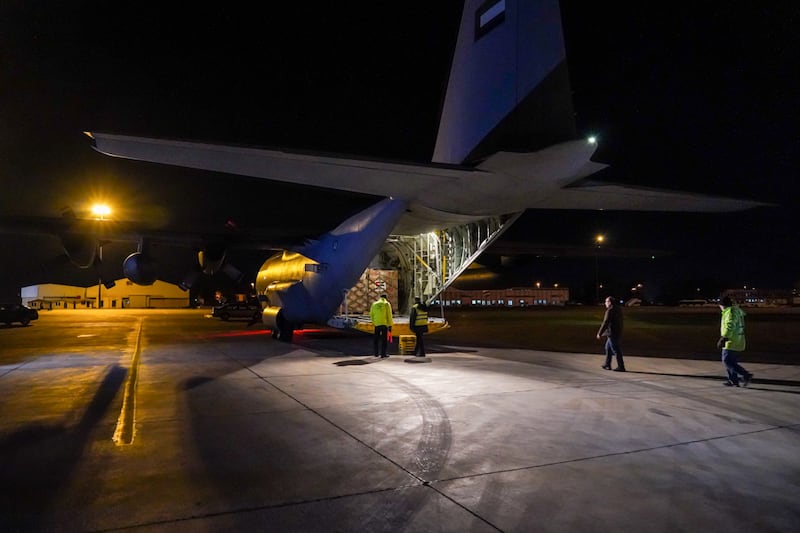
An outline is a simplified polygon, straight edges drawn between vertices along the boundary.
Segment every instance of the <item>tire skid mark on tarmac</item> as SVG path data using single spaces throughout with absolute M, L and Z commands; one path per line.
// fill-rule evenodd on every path
M 424 390 L 399 377 L 383 372 L 388 379 L 410 397 L 417 406 L 421 419 L 420 436 L 414 455 L 412 464 L 406 467 L 387 457 L 387 459 L 442 497 L 490 527 L 499 530 L 494 524 L 433 486 L 444 467 L 452 447 L 452 430 L 448 416 L 443 406 Z M 413 523 L 413 517 L 421 511 L 429 501 L 431 496 L 427 490 L 406 491 L 402 498 L 392 498 L 369 516 L 363 524 L 364 530 L 401 530 Z M 379 454 L 386 457 L 383 453 L 375 450 Z
M 421 418 L 420 438 L 414 455 L 413 470 L 409 472 L 424 483 L 434 480 L 442 470 L 449 455 L 452 445 L 452 432 L 448 416 L 441 404 L 424 390 L 396 376 L 387 375 L 387 377 L 414 401 L 419 411 Z
M 448 458 L 452 447 L 452 429 L 445 408 L 427 392 L 403 379 L 385 372 L 380 372 L 389 380 L 409 396 L 417 406 L 421 417 L 420 437 L 415 450 L 412 464 L 405 466 L 368 443 L 361 438 L 267 379 L 264 380 L 277 390 L 291 398 L 310 411 L 417 480 L 418 484 L 405 485 L 396 487 L 392 490 L 405 492 L 402 498 L 392 497 L 388 498 L 385 503 L 375 507 L 369 516 L 362 516 L 361 529 L 365 531 L 396 530 L 403 529 L 413 522 L 413 517 L 424 508 L 431 498 L 431 494 L 426 490 L 419 490 L 419 486 L 429 489 L 493 529 L 500 530 L 484 517 L 437 489 L 434 485 Z M 346 495 L 337 495 L 323 500 L 342 498 Z
M 472 516 L 490 528 L 500 531 L 498 527 L 486 518 L 434 486 L 444 468 L 452 447 L 452 429 L 446 411 L 442 405 L 423 389 L 414 385 L 399 377 L 387 374 L 387 378 L 396 385 L 414 401 L 422 419 L 419 439 L 413 459 L 413 465 L 402 469 L 422 482 L 423 486 L 428 487 L 441 497 Z M 382 530 L 388 524 L 394 529 L 403 529 L 413 522 L 413 517 L 425 507 L 431 496 L 427 491 L 410 491 L 401 498 L 393 499 L 389 506 L 383 508 L 380 516 L 372 515 L 366 523 L 365 530 Z
M 391 380 L 412 398 L 419 409 L 422 420 L 421 437 L 416 449 L 414 463 L 418 468 L 407 467 L 390 458 L 355 434 L 338 424 L 323 413 L 304 402 L 268 379 L 261 379 L 306 409 L 395 465 L 411 476 L 415 478 L 422 484 L 426 484 L 441 471 L 448 456 L 452 445 L 451 427 L 444 408 L 425 391 L 397 377 L 385 374 L 387 378 Z

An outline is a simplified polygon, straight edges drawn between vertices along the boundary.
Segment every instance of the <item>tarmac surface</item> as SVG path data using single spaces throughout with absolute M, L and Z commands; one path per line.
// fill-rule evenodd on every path
M 800 516 L 800 365 L 744 364 L 756 376 L 749 388 L 724 388 L 721 362 L 626 356 L 627 373 L 605 372 L 600 355 L 440 345 L 430 336 L 426 363 L 395 353 L 386 360 L 372 358 L 370 337 L 321 330 L 301 332 L 291 345 L 272 340 L 262 328 L 208 318 L 203 311 L 46 311 L 30 327 L 0 327 L 0 531 L 23 531 L 471 531 L 797 531 Z

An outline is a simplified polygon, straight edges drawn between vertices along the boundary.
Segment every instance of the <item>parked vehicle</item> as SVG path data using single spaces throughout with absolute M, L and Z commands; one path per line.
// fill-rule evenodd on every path
M 232 318 L 245 318 L 253 320 L 261 320 L 261 309 L 260 305 L 253 303 L 230 303 L 215 307 L 212 310 L 212 316 L 220 319 L 226 321 Z
M 27 325 L 33 320 L 38 320 L 38 311 L 23 305 L 14 303 L 0 303 L 0 322 L 3 322 L 8 325 L 12 324 L 14 322 L 19 322 L 23 325 Z

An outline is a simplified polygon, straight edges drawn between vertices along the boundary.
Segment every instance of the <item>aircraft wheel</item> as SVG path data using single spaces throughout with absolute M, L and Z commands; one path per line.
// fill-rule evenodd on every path
M 293 335 L 293 329 L 289 328 L 285 329 L 280 330 L 278 335 L 278 339 L 283 342 L 291 342 Z

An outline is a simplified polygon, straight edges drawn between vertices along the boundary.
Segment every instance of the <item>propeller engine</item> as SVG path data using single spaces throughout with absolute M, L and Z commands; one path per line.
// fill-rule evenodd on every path
M 57 234 L 61 244 L 64 254 L 68 260 L 81 269 L 87 269 L 96 266 L 98 259 L 98 240 L 96 236 L 84 231 L 74 231 L 77 229 L 79 222 L 74 212 L 71 208 L 65 208 L 62 213 L 62 217 L 59 230 Z
M 185 275 L 179 286 L 185 290 L 189 290 L 197 281 L 203 275 L 212 276 L 219 272 L 223 273 L 232 280 L 239 283 L 243 280 L 244 275 L 238 268 L 226 261 L 227 250 L 224 243 L 209 243 L 202 249 L 198 251 L 197 259 L 198 257 L 199 270 L 192 270 Z
M 98 260 L 97 252 L 98 248 L 98 242 L 96 237 L 89 235 L 71 234 L 63 234 L 59 236 L 64 253 L 71 263 L 82 269 L 87 269 L 93 267 Z
M 49 262 L 54 265 L 69 262 L 82 269 L 95 269 L 99 277 L 106 286 L 113 283 L 112 277 L 104 271 L 102 254 L 104 245 L 113 241 L 103 238 L 108 233 L 107 228 L 95 220 L 79 219 L 71 208 L 64 208 L 57 232 L 64 254 Z M 199 267 L 189 271 L 178 286 L 188 291 L 202 275 L 212 276 L 220 272 L 237 283 L 243 282 L 244 274 L 227 260 L 227 245 L 223 242 L 207 242 L 197 254 Z M 123 262 L 122 269 L 124 276 L 132 282 L 139 285 L 152 285 L 158 278 L 158 264 L 151 254 L 151 238 L 140 237 L 137 251 L 128 255 Z M 235 225 L 231 220 L 225 225 L 230 229 L 235 229 Z

